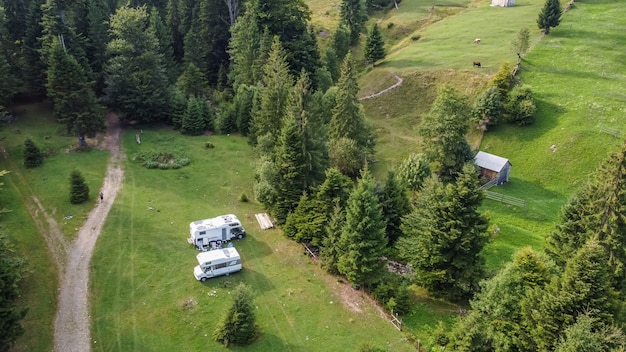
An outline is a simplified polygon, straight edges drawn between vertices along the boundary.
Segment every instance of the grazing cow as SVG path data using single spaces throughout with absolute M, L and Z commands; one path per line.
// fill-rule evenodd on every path
M 481 68 L 482 67 L 480 62 L 478 61 L 474 61 L 473 64 L 474 68 L 475 67 Z
M 480 44 L 481 40 L 480 38 L 476 38 L 473 43 L 478 44 Z

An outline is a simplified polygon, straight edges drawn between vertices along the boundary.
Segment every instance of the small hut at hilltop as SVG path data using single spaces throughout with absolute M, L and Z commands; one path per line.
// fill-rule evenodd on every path
M 491 181 L 494 181 L 497 186 L 509 181 L 509 177 L 510 169 L 512 165 L 508 159 L 485 152 L 479 151 L 475 158 L 475 163 L 480 169 L 480 175 Z
M 514 6 L 515 2 L 514 0 L 492 0 L 491 6 L 511 7 Z

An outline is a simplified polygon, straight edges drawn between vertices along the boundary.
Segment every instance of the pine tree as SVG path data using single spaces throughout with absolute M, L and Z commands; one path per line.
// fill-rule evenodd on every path
M 176 83 L 176 87 L 185 97 L 192 96 L 199 97 L 206 96 L 208 91 L 208 85 L 202 73 L 198 67 L 194 63 L 189 63 L 183 72 L 178 79 Z
M 65 52 L 58 40 L 54 40 L 50 50 L 47 89 L 54 106 L 54 114 L 58 121 L 65 124 L 67 132 L 79 137 L 80 144 L 84 146 L 85 137 L 94 137 L 97 133 L 105 130 L 103 109 L 99 104 L 94 92 L 82 67 L 71 54 Z
M 269 149 L 276 145 L 277 134 L 276 131 L 281 131 L 281 123 L 287 111 L 287 106 L 289 93 L 293 87 L 292 79 L 289 73 L 284 52 L 280 43 L 279 39 L 275 37 L 272 45 L 272 49 L 263 70 L 264 74 L 260 91 L 260 105 L 253 114 L 254 136 L 250 136 L 254 142 L 259 138 L 265 136 L 269 139 Z
M 194 135 L 201 135 L 205 131 L 206 125 L 205 121 L 203 117 L 201 104 L 203 104 L 203 101 L 193 96 L 188 99 L 187 107 L 182 122 L 181 127 L 181 131 L 183 134 Z
M 417 154 L 413 153 L 403 161 L 398 170 L 398 177 L 411 191 L 419 191 L 421 188 L 425 180 L 431 176 L 430 165 L 423 154 Z
M 545 34 L 549 34 L 552 27 L 556 27 L 560 24 L 560 20 L 562 13 L 559 0 L 546 0 L 543 7 L 538 16 L 537 22 L 538 26 Z
M 250 86 L 243 84 L 238 86 L 234 99 L 237 129 L 243 136 L 247 136 L 249 132 L 251 121 L 252 123 L 252 113 L 255 97 L 258 93 L 258 88 L 255 86 Z
M 109 107 L 119 113 L 122 120 L 133 120 L 141 122 L 168 121 L 171 89 L 159 49 L 159 44 L 153 29 L 149 25 L 149 17 L 144 5 L 138 8 L 121 7 L 111 18 L 110 22 L 112 39 L 107 46 L 107 52 L 110 57 L 106 65 L 105 74 L 106 87 L 104 99 Z
M 231 29 L 232 34 L 229 46 L 229 51 L 231 63 L 231 70 L 229 76 L 234 89 L 237 93 L 240 85 L 246 85 L 251 86 L 255 84 L 254 66 L 260 50 L 261 31 L 258 22 L 258 15 L 254 10 L 253 1 L 249 1 L 244 4 L 245 8 L 244 12 Z
M 340 244 L 344 253 L 339 257 L 338 267 L 339 271 L 346 276 L 351 283 L 357 285 L 363 284 L 368 285 L 378 281 L 386 268 L 386 264 L 381 258 L 384 254 L 387 243 L 385 231 L 386 225 L 383 218 L 382 209 L 375 191 L 375 182 L 368 169 L 365 167 L 355 188 L 351 193 L 347 203 L 345 223 L 341 230 Z
M 623 305 L 620 301 L 618 293 L 613 289 L 613 278 L 609 267 L 605 266 L 608 259 L 605 250 L 597 241 L 591 240 L 580 249 L 576 253 L 567 263 L 565 270 L 561 277 L 553 281 L 543 290 L 539 289 L 532 291 L 522 302 L 522 311 L 525 323 L 529 327 L 530 333 L 539 351 L 552 351 L 564 334 L 564 330 L 569 326 L 575 323 L 576 317 L 587 311 L 592 313 L 598 320 L 595 324 L 596 329 L 614 324 Z
M 373 131 L 371 127 L 367 122 L 357 96 L 359 89 L 353 60 L 349 53 L 346 57 L 342 66 L 341 76 L 337 85 L 336 104 L 332 111 L 332 117 L 329 124 L 328 131 L 328 137 L 332 140 L 337 140 L 341 138 L 346 138 L 354 140 L 358 149 L 367 154 L 373 153 L 375 143 Z
M 389 247 L 393 246 L 402 233 L 400 226 L 401 226 L 402 217 L 410 212 L 410 207 L 409 200 L 407 196 L 407 189 L 403 183 L 399 182 L 394 172 L 390 171 L 387 175 L 387 179 L 383 189 L 383 192 L 381 201 L 383 212 L 383 216 L 387 225 L 386 228 L 386 234 Z
M 28 6 L 28 13 L 26 17 L 26 24 L 24 42 L 24 48 L 25 66 L 24 64 L 26 82 L 24 90 L 33 97 L 37 98 L 41 98 L 45 97 L 46 77 L 46 65 L 43 61 L 40 52 L 42 43 L 39 39 L 43 34 L 43 28 L 41 23 L 42 19 L 42 7 L 40 1 L 31 1 Z
M 43 162 L 43 155 L 41 151 L 34 143 L 31 139 L 27 138 L 24 143 L 24 149 L 23 160 L 25 168 L 33 168 L 41 166 Z
M 364 56 L 374 67 L 377 62 L 385 58 L 386 54 L 384 47 L 384 42 L 381 34 L 380 29 L 376 22 L 373 26 L 366 39 Z
M 324 228 L 325 233 L 320 251 L 321 266 L 329 273 L 334 274 L 339 274 L 338 264 L 341 256 L 344 254 L 343 249 L 340 244 L 341 230 L 344 226 L 345 222 L 345 212 L 341 206 L 339 201 L 335 201 L 333 211 L 327 226 Z
M 24 329 L 20 323 L 27 314 L 27 309 L 23 308 L 22 304 L 17 304 L 21 294 L 20 283 L 25 265 L 24 260 L 16 255 L 16 251 L 10 243 L 4 234 L 0 234 L 0 351 L 10 351 L 16 339 L 24 333 Z
M 350 35 L 350 44 L 354 45 L 358 42 L 359 36 L 364 27 L 364 25 L 367 19 L 367 14 L 363 0 L 342 0 L 341 5 L 341 23 L 349 29 Z
M 275 216 L 278 223 L 281 224 L 286 220 L 287 216 L 295 207 L 300 196 L 305 189 L 305 183 L 303 145 L 303 133 L 301 125 L 299 125 L 293 115 L 288 115 L 284 123 L 278 143 L 276 155 L 276 163 L 278 167 L 278 182 L 276 186 L 278 193 L 278 198 L 273 210 Z
M 465 163 L 473 159 L 470 147 L 465 137 L 468 130 L 469 109 L 465 100 L 454 88 L 448 86 L 439 90 L 437 97 L 428 115 L 423 118 L 419 128 L 419 134 L 423 139 L 423 146 L 425 154 L 429 161 L 433 172 L 437 172 L 443 180 L 453 180 L 462 169 Z
M 252 291 L 249 287 L 242 283 L 234 289 L 232 296 L 232 303 L 227 313 L 222 319 L 213 333 L 213 338 L 217 341 L 222 343 L 226 346 L 232 344 L 242 346 L 252 343 L 257 337 L 259 333 L 259 329 L 256 323 L 256 317 Z
M 473 321 L 471 329 L 467 327 L 468 321 L 458 324 L 458 330 L 462 336 L 466 331 L 475 329 L 481 331 L 483 341 L 481 344 L 491 351 L 516 351 L 533 350 L 528 346 L 531 341 L 528 329 L 522 320 L 521 303 L 528 291 L 545 287 L 558 272 L 554 264 L 547 256 L 528 247 L 525 247 L 517 251 L 513 256 L 513 261 L 507 264 L 493 277 L 481 283 L 481 289 L 471 302 L 472 311 L 476 316 Z M 455 342 L 450 347 L 455 351 L 459 350 L 457 344 L 465 339 L 454 337 Z M 456 326 L 453 330 L 457 330 Z
M 605 327 L 598 329 L 596 325 L 598 319 L 594 317 L 592 313 L 587 313 L 580 315 L 576 318 L 576 322 L 565 329 L 564 333 L 554 351 L 557 352 L 575 352 L 584 351 L 589 352 L 622 351 L 626 343 L 626 336 L 620 327 Z
M 315 199 L 310 199 L 306 193 L 301 196 L 294 211 L 290 213 L 285 224 L 282 229 L 286 235 L 301 243 L 307 243 L 314 247 L 320 247 L 325 236 L 325 225 L 328 220 L 327 215 L 321 210 L 319 202 Z
M 404 236 L 397 241 L 398 254 L 410 263 L 417 272 L 421 284 L 435 294 L 455 299 L 468 297 L 477 289 L 477 285 L 483 275 L 484 263 L 479 254 L 489 239 L 485 233 L 488 224 L 484 216 L 478 213 L 483 197 L 482 191 L 478 189 L 478 180 L 474 166 L 467 164 L 454 184 L 444 185 L 435 178 L 428 179 L 418 196 L 412 211 L 405 217 L 401 226 Z
M 164 69 L 171 83 L 175 81 L 178 75 L 178 71 L 175 64 L 172 34 L 169 29 L 165 24 L 159 11 L 160 10 L 153 6 L 150 9 L 149 17 L 150 29 L 154 32 L 158 42 L 158 47 L 157 52 L 161 54 Z
M 84 178 L 81 173 L 77 170 L 73 170 L 70 175 L 70 202 L 73 204 L 79 204 L 84 202 L 89 199 L 89 188 Z

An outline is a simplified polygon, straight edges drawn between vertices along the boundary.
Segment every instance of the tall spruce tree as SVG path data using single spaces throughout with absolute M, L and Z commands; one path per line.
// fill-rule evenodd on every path
M 340 243 L 341 231 L 345 223 L 345 210 L 340 205 L 340 201 L 335 201 L 333 211 L 327 224 L 324 228 L 325 233 L 322 241 L 322 245 L 320 251 L 321 266 L 328 272 L 332 274 L 339 274 L 339 270 L 338 265 L 340 258 L 344 253 Z
M 454 88 L 447 86 L 439 90 L 437 97 L 428 115 L 423 118 L 419 127 L 419 134 L 423 139 L 424 152 L 430 163 L 431 169 L 438 174 L 444 180 L 453 180 L 462 169 L 465 163 L 473 159 L 470 147 L 465 137 L 468 130 L 469 108 L 466 101 Z
M 45 97 L 46 91 L 46 73 L 46 66 L 40 54 L 42 44 L 39 39 L 43 34 L 42 17 L 43 13 L 42 8 L 42 2 L 38 0 L 30 2 L 28 6 L 28 13 L 26 19 L 25 37 L 23 38 L 24 44 L 25 71 L 24 75 L 26 79 L 24 90 L 28 95 L 37 98 L 41 98 Z
M 358 41 L 360 34 L 364 28 L 364 25 L 367 20 L 367 14 L 363 0 L 341 0 L 341 22 L 345 27 L 349 29 L 350 37 L 350 44 L 355 45 Z
M 412 211 L 405 217 L 401 227 L 405 235 L 396 242 L 400 256 L 413 266 L 417 273 L 421 285 L 436 295 L 454 299 L 471 297 L 483 276 L 484 263 L 479 254 L 488 241 L 486 233 L 488 222 L 478 211 L 483 198 L 483 193 L 478 187 L 475 166 L 467 164 L 455 183 L 444 186 L 441 182 L 434 178 L 427 181 L 419 194 Z
M 537 21 L 538 26 L 545 34 L 549 34 L 552 27 L 556 27 L 560 24 L 560 20 L 562 13 L 562 11 L 559 0 L 545 0 L 544 7 L 540 10 Z
M 208 85 L 205 78 L 199 68 L 193 63 L 189 63 L 183 72 L 178 79 L 176 83 L 176 88 L 186 97 L 191 96 L 200 97 L 208 95 Z
M 431 171 L 430 166 L 424 155 L 412 153 L 400 165 L 398 172 L 398 177 L 411 191 L 419 191 L 421 188 L 425 180 L 431 176 Z
M 254 68 L 255 62 L 258 56 L 260 49 L 261 32 L 258 21 L 258 16 L 253 6 L 253 1 L 249 1 L 244 4 L 245 10 L 243 14 L 231 28 L 231 36 L 228 53 L 230 54 L 231 68 L 229 76 L 235 91 L 238 92 L 238 87 L 243 84 L 250 86 L 256 83 Z
M 155 33 L 149 24 L 149 16 L 144 5 L 137 8 L 122 7 L 111 17 L 110 30 L 112 39 L 107 46 L 107 52 L 110 57 L 106 65 L 105 74 L 106 87 L 104 100 L 110 108 L 118 112 L 122 120 L 135 120 L 141 122 L 168 121 L 171 89 L 159 49 L 159 44 Z
M 91 85 L 83 68 L 70 53 L 66 53 L 61 44 L 58 40 L 54 40 L 50 52 L 48 75 L 47 89 L 54 106 L 54 114 L 58 121 L 65 124 L 67 132 L 78 137 L 80 145 L 84 145 L 85 137 L 94 137 L 97 132 L 101 132 L 105 130 L 103 109 L 99 104 Z
M 364 57 L 375 67 L 376 62 L 385 58 L 386 54 L 384 47 L 384 42 L 378 24 L 374 23 L 366 39 Z
M 359 89 L 358 83 L 356 79 L 356 74 L 351 54 L 347 54 L 342 67 L 341 76 L 337 85 L 336 103 L 332 111 L 332 117 L 329 123 L 328 132 L 328 138 L 331 140 L 338 140 L 345 138 L 353 140 L 356 144 L 356 148 L 367 155 L 373 153 L 375 143 L 373 130 L 366 120 L 357 96 Z M 342 144 L 336 149 L 344 149 L 345 145 Z M 357 161 L 362 165 L 366 160 Z
M 471 302 L 473 317 L 464 317 L 452 328 L 450 348 L 455 351 L 473 351 L 473 346 L 481 346 L 490 351 L 519 351 L 532 350 L 532 345 L 529 328 L 522 319 L 521 302 L 530 290 L 544 288 L 558 272 L 553 262 L 544 254 L 535 251 L 528 246 L 517 251 L 513 256 L 512 262 L 508 263 L 493 277 L 481 283 L 481 289 Z M 474 330 L 476 336 L 467 333 Z M 478 337 L 481 341 L 470 342 Z
M 582 315 L 585 311 L 590 312 L 598 319 L 595 325 L 596 329 L 614 324 L 623 305 L 618 294 L 613 287 L 613 277 L 610 269 L 606 264 L 608 259 L 606 250 L 595 240 L 590 240 L 568 261 L 564 272 L 558 279 L 554 280 L 544 289 L 533 290 L 522 302 L 522 311 L 526 326 L 530 327 L 530 334 L 539 351 L 552 351 L 559 341 L 567 327 L 574 324 L 577 316 Z
M 250 139 L 255 145 L 259 137 L 266 137 L 268 145 L 264 147 L 270 150 L 276 145 L 276 141 L 278 136 L 276 132 L 281 130 L 281 123 L 287 111 L 287 106 L 289 93 L 293 88 L 293 81 L 288 70 L 285 54 L 278 37 L 275 37 L 272 45 L 272 49 L 264 67 L 264 75 L 261 82 L 262 86 L 260 90 L 260 103 L 257 109 L 253 113 L 253 129 L 254 135 L 250 135 Z
M 386 268 L 386 263 L 381 258 L 385 253 L 387 242 L 385 231 L 386 225 L 384 221 L 381 205 L 375 191 L 376 183 L 369 171 L 366 167 L 362 172 L 356 186 L 351 193 L 346 206 L 346 219 L 341 231 L 341 236 L 339 240 L 343 252 L 339 259 L 337 267 L 341 273 L 345 275 L 352 284 L 359 285 L 368 285 L 378 281 Z
M 399 180 L 394 172 L 390 171 L 387 175 L 387 179 L 384 186 L 381 201 L 383 212 L 383 216 L 387 225 L 386 228 L 386 233 L 389 247 L 393 246 L 402 233 L 401 228 L 402 217 L 410 212 L 410 204 L 408 199 L 406 186 Z
M 176 66 L 174 54 L 172 35 L 169 28 L 166 25 L 158 8 L 153 5 L 150 9 L 149 17 L 150 29 L 154 32 L 158 42 L 158 53 L 161 53 L 164 68 L 171 83 L 174 83 L 178 75 L 178 70 Z
M 204 104 L 204 98 L 197 98 L 194 96 L 190 96 L 189 100 L 188 98 L 187 108 L 183 116 L 181 127 L 181 131 L 183 134 L 194 135 L 201 135 L 205 131 L 206 127 L 206 123 L 203 115 L 203 111 L 202 104 Z
M 577 193 L 563 209 L 558 227 L 547 237 L 548 253 L 554 258 L 556 262 L 562 264 L 575 253 L 577 249 L 589 239 L 597 239 L 606 250 L 608 254 L 608 265 L 613 272 L 615 287 L 621 293 L 622 297 L 626 297 L 626 219 L 623 215 L 626 204 L 626 163 L 626 143 L 617 151 L 612 153 L 591 176 L 589 181 L 582 190 Z

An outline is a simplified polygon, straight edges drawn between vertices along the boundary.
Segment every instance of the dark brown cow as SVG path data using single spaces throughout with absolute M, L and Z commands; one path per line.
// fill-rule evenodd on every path
M 480 68 L 482 67 L 480 62 L 478 61 L 474 61 L 473 64 L 473 66 Z

